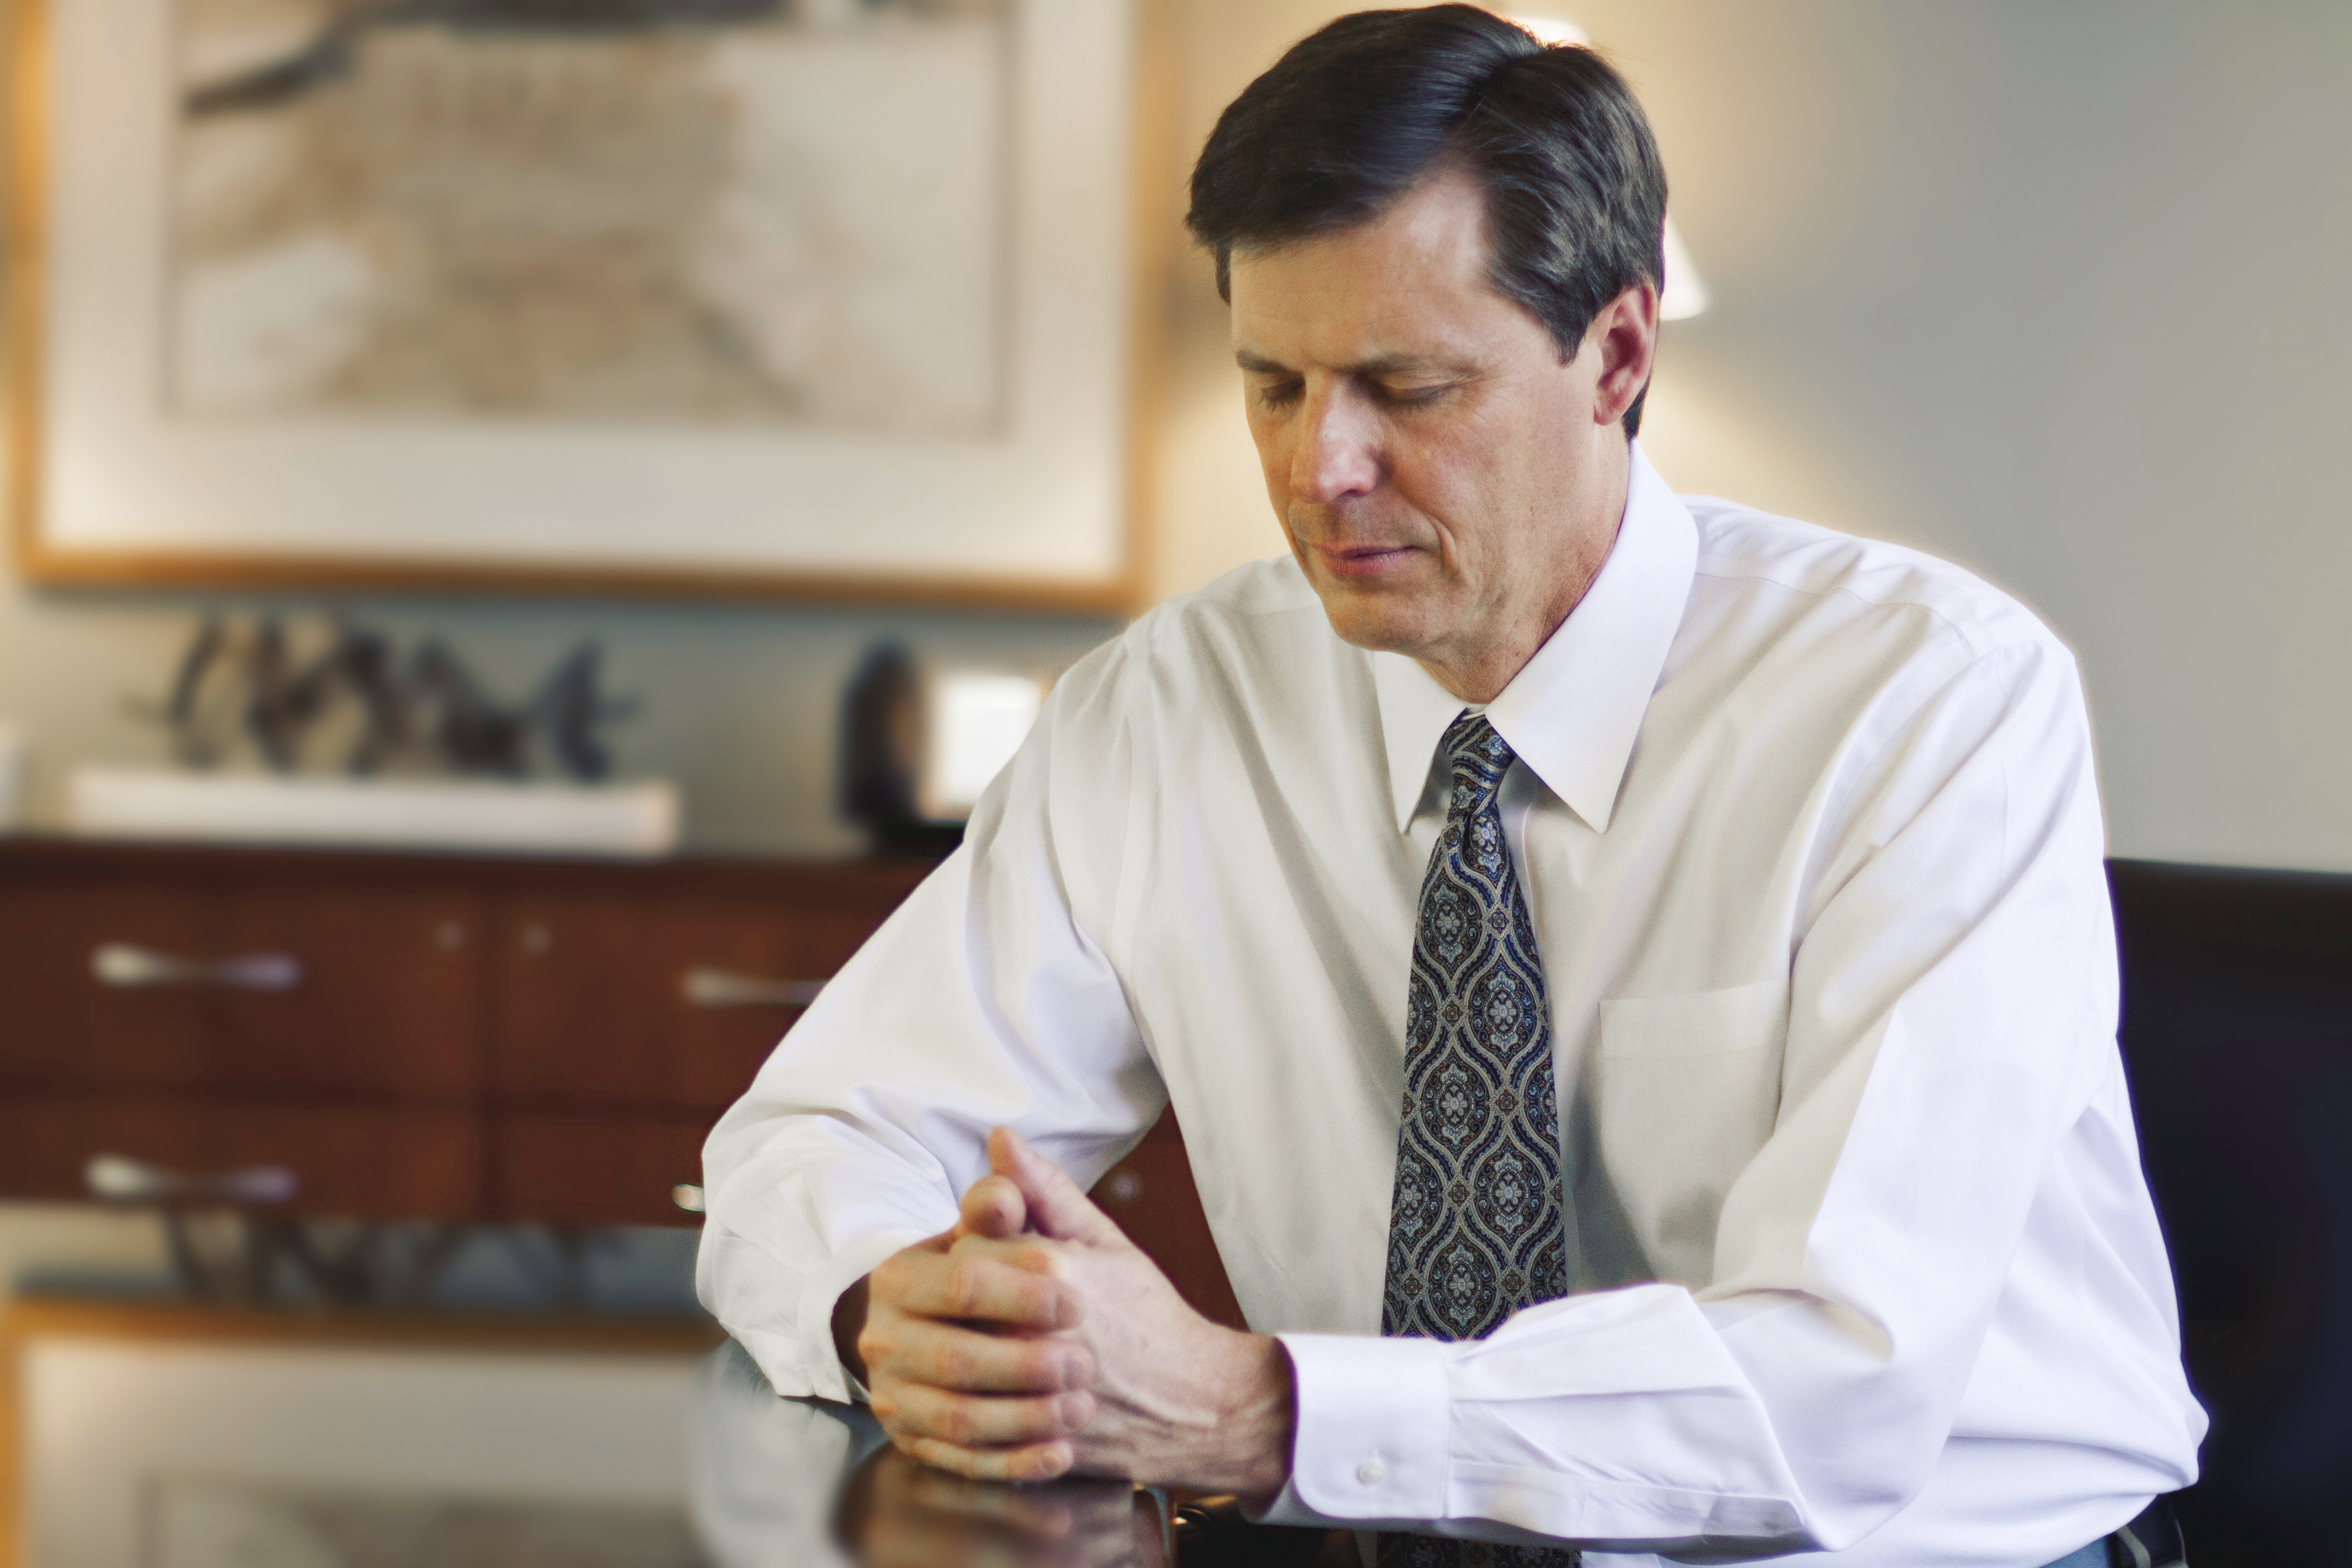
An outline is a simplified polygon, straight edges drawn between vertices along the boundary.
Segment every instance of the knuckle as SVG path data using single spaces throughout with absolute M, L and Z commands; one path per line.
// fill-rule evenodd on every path
M 976 1312 L 984 1285 L 982 1269 L 970 1258 L 958 1258 L 951 1261 L 944 1281 L 944 1297 L 950 1315 L 967 1318 Z
M 1076 1386 L 1080 1380 L 1073 1375 L 1072 1354 L 1066 1347 L 1048 1342 L 1041 1342 L 1034 1347 L 1028 1358 L 1030 1377 L 1045 1388 L 1057 1391 Z

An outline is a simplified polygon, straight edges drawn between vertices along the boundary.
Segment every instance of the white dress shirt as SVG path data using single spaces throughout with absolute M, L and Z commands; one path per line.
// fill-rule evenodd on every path
M 1173 1103 L 1219 1250 L 1252 1326 L 1283 1335 L 1297 1375 L 1296 1468 L 1273 1519 L 1581 1542 L 1594 1563 L 1827 1553 L 1839 1564 L 2034 1568 L 2105 1533 L 2192 1476 L 2205 1419 L 2184 1383 L 2168 1266 L 2142 1177 L 2115 1033 L 2118 988 L 2091 742 L 2073 658 L 2027 611 L 1963 572 L 1911 552 L 1668 490 L 1639 453 L 1615 549 L 1576 610 L 1486 711 L 1517 755 L 1502 801 L 1549 983 L 1564 1141 L 1582 1223 L 1616 1226 L 1638 1283 L 1530 1307 L 1482 1342 L 1378 1338 L 1402 1084 L 1403 1018 L 1414 910 L 1444 805 L 1436 742 L 1461 707 L 1412 660 L 1342 643 L 1292 562 L 1264 562 L 1155 610 L 1066 673 L 953 855 L 826 989 L 710 1136 L 701 1294 L 784 1393 L 847 1396 L 828 1330 L 835 1297 L 895 1248 L 949 1226 L 993 1125 L 1009 1124 L 1090 1185 Z

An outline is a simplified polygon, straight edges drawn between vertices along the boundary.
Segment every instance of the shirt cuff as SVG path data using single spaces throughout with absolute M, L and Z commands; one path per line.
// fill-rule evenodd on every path
M 1262 1518 L 1267 1523 L 1326 1524 L 1370 1520 L 1432 1520 L 1445 1517 L 1450 1474 L 1451 1404 L 1448 1346 L 1430 1339 L 1325 1334 L 1278 1334 L 1295 1374 L 1297 1424 L 1290 1479 Z
M 803 1331 L 802 1352 L 810 1394 L 838 1403 L 866 1403 L 868 1392 L 842 1362 L 833 1338 L 832 1313 L 842 1294 L 889 1257 L 923 1237 L 913 1234 L 883 1233 L 862 1237 L 833 1257 L 808 1278 L 800 1304 Z

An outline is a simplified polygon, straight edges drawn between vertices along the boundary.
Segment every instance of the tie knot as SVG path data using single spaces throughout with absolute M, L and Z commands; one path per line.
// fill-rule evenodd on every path
M 1441 743 L 1452 774 L 1457 810 L 1474 804 L 1460 797 L 1465 788 L 1477 797 L 1490 796 L 1499 786 L 1516 754 L 1483 714 L 1465 712 L 1447 729 Z

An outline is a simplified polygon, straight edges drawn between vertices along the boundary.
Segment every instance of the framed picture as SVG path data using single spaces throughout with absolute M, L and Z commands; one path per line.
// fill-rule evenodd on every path
M 194 1308 L 18 1302 L 1 1339 L 10 1386 L 6 1529 L 0 1561 L 16 1568 L 250 1568 L 257 1564 L 366 1565 L 558 1562 L 583 1568 L 706 1568 L 691 1511 L 690 1458 L 698 1395 L 716 1330 L 574 1320 L 515 1321 L 348 1319 Z
M 14 510 L 20 566 L 34 581 L 661 590 L 1118 607 L 1129 599 L 1138 554 L 1135 462 L 1154 359 L 1137 277 L 1169 221 L 1148 180 L 1134 0 L 20 0 L 10 260 Z

